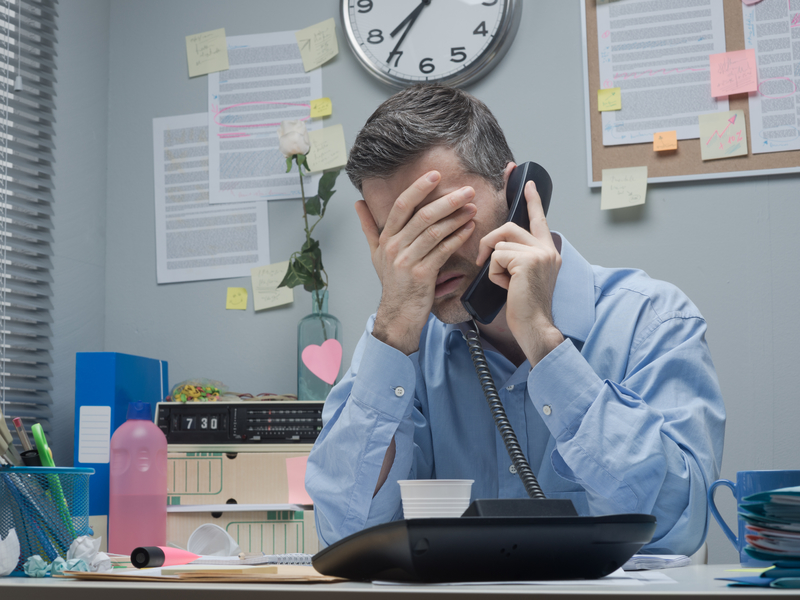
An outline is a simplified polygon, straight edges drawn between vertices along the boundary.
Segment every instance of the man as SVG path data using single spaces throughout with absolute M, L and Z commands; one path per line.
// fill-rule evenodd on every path
M 561 234 L 550 232 L 533 182 L 524 188 L 531 223 L 529 232 L 507 222 L 505 186 L 515 165 L 503 133 L 487 106 L 463 91 L 436 85 L 419 85 L 397 93 L 376 110 L 357 137 L 347 163 L 348 176 L 365 197 L 355 205 L 382 287 L 381 301 L 356 349 L 349 371 L 329 394 L 323 414 L 324 428 L 309 457 L 306 486 L 314 501 L 318 535 L 325 545 L 372 525 L 403 517 L 397 480 L 441 478 L 474 479 L 472 498 L 527 497 L 491 417 L 463 337 L 469 318 L 459 299 L 487 258 L 491 257 L 490 279 L 508 290 L 507 304 L 491 324 L 478 326 L 489 365 L 510 422 L 547 498 L 570 498 L 580 514 L 648 513 L 657 516 L 657 530 L 646 552 L 692 555 L 704 541 L 707 528 L 706 488 L 718 475 L 722 455 L 725 413 L 718 384 L 704 337 L 706 324 L 695 306 L 675 287 L 630 269 L 607 269 L 589 265 Z

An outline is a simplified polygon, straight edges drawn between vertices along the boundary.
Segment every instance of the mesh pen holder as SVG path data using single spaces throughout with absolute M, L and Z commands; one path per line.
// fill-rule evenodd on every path
M 73 540 L 79 536 L 92 534 L 89 525 L 89 476 L 95 472 L 92 468 L 0 467 L 0 537 L 5 538 L 13 527 L 20 542 L 20 558 L 15 570 L 22 571 L 24 562 L 31 556 L 39 554 L 46 562 L 51 562 L 58 556 L 64 558 Z

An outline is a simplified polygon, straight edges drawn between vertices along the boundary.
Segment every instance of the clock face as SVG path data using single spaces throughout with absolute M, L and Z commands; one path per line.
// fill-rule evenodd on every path
M 342 18 L 348 40 L 360 62 L 374 75 L 385 82 L 398 87 L 420 82 L 440 82 L 455 86 L 474 81 L 486 74 L 504 55 L 514 38 L 521 17 L 521 0 L 341 0 Z

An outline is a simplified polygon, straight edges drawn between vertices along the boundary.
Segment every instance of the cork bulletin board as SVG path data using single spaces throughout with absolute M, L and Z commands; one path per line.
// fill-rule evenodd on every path
M 705 161 L 701 160 L 700 139 L 679 140 L 677 152 L 653 152 L 652 142 L 647 143 L 611 146 L 603 146 L 602 121 L 597 104 L 597 92 L 600 87 L 597 30 L 596 0 L 582 0 L 585 84 L 586 96 L 585 100 L 587 133 L 588 183 L 590 187 L 601 187 L 602 170 L 608 168 L 648 166 L 648 182 L 668 182 L 792 173 L 800 173 L 800 151 L 773 152 L 753 155 L 749 126 L 750 120 L 748 94 L 729 95 L 729 110 L 743 110 L 748 128 L 748 155 Z M 743 50 L 745 45 L 741 2 L 724 0 L 723 4 L 725 24 L 726 51 Z

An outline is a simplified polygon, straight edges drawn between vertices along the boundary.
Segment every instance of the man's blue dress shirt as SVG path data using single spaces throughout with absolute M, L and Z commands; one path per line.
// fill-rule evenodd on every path
M 645 513 L 657 516 L 658 528 L 646 552 L 692 555 L 701 545 L 707 532 L 707 486 L 718 477 L 723 449 L 725 413 L 718 382 L 705 339 L 706 323 L 693 303 L 673 285 L 652 279 L 639 270 L 604 268 L 590 265 L 562 236 L 562 264 L 553 298 L 554 323 L 567 339 L 532 369 L 527 361 L 518 368 L 484 342 L 487 360 L 510 422 L 547 498 L 571 498 L 579 514 Z M 323 411 L 324 427 L 309 457 L 305 485 L 315 504 L 317 533 L 326 545 L 367 527 L 403 517 L 398 479 L 474 479 L 472 498 L 527 497 L 493 421 L 459 326 L 444 324 L 431 315 L 422 333 L 419 351 L 408 356 L 371 336 L 374 314 L 356 349 L 350 369 L 330 393 Z M 396 441 L 396 457 L 386 482 L 373 498 L 384 457 L 393 437 Z

